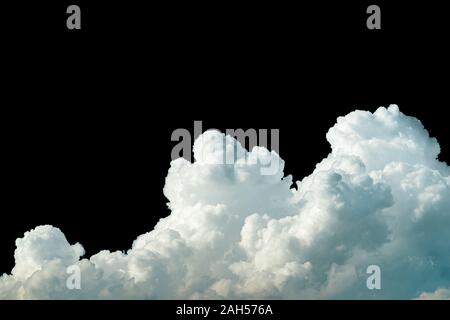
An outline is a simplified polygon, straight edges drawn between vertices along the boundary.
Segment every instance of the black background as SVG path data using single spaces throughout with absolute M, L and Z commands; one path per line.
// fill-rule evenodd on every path
M 0 273 L 9 272 L 14 264 L 14 241 L 26 231 L 43 224 L 50 224 L 60 228 L 71 243 L 80 242 L 89 256 L 102 249 L 127 250 L 137 236 L 151 230 L 159 218 L 169 215 L 162 189 L 170 161 L 172 131 L 177 128 L 193 129 L 193 120 L 203 120 L 203 128 L 280 128 L 280 154 L 286 162 L 285 172 L 298 180 L 312 172 L 315 165 L 331 151 L 324 135 L 338 117 L 356 109 L 374 111 L 380 106 L 398 104 L 402 112 L 417 117 L 440 143 L 442 151 L 440 159 L 449 162 L 449 140 L 447 132 L 449 53 L 445 10 L 439 2 L 381 2 L 318 1 L 313 4 L 280 4 L 273 2 L 219 2 L 171 3 L 154 5 L 125 1 L 73 1 L 18 3 L 4 11 L 2 93 L 2 220 Z M 82 30 L 66 30 L 66 9 L 69 4 L 79 4 L 82 12 Z M 382 30 L 366 29 L 366 7 L 374 3 L 381 7 Z

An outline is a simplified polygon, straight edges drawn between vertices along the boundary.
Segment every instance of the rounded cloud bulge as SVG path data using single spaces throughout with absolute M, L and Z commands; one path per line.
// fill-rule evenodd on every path
M 137 237 L 127 252 L 102 251 L 88 258 L 83 258 L 84 250 L 80 244 L 70 244 L 60 229 L 50 226 L 39 226 L 16 240 L 15 266 L 10 273 L 0 276 L 0 299 L 318 299 L 442 299 L 450 297 L 450 172 L 446 163 L 437 160 L 440 148 L 436 139 L 431 137 L 418 119 L 404 115 L 395 104 L 387 108 L 381 107 L 373 113 L 359 110 L 339 118 L 326 135 L 332 149 L 329 155 L 319 163 L 310 175 L 292 185 L 292 177 L 284 174 L 284 162 L 276 152 L 258 146 L 248 151 L 233 138 L 217 131 L 206 131 L 193 143 L 194 163 L 181 158 L 172 161 L 163 190 L 172 213 L 159 221 L 152 231 Z M 381 290 L 368 290 L 366 269 L 372 265 L 379 266 L 381 273 Z M 75 267 L 80 276 L 80 288 L 69 288 L 68 280 L 72 275 L 66 270 Z M 262 174 L 264 166 L 277 162 L 277 169 L 270 174 Z

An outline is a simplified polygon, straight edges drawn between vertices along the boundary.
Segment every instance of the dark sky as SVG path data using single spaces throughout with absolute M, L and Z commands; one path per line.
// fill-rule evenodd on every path
M 80 242 L 90 255 L 102 249 L 126 250 L 138 235 L 151 230 L 158 219 L 169 214 L 162 190 L 174 143 L 169 140 L 175 128 L 193 129 L 193 120 L 202 120 L 204 128 L 280 128 L 280 152 L 286 163 L 285 172 L 299 179 L 313 171 L 316 163 L 331 151 L 324 135 L 338 117 L 358 108 L 372 111 L 395 102 L 404 113 L 418 117 L 441 144 L 442 160 L 450 161 L 446 110 L 449 100 L 444 75 L 448 75 L 448 50 L 436 18 L 427 24 L 409 24 L 414 8 L 383 7 L 383 30 L 369 31 L 365 29 L 364 5 L 283 7 L 262 6 L 210 8 L 153 8 L 146 10 L 116 6 L 96 6 L 82 2 L 83 30 L 77 34 L 65 30 L 64 18 L 54 18 L 63 4 L 47 8 L 48 17 L 37 30 L 23 25 L 17 30 L 21 37 L 10 34 L 6 61 L 9 65 L 2 112 L 3 154 L 2 230 L 0 237 L 1 262 L 0 273 L 9 272 L 13 265 L 14 241 L 26 231 L 43 224 L 51 224 L 62 229 L 71 243 Z M 24 19 L 36 11 L 22 12 Z

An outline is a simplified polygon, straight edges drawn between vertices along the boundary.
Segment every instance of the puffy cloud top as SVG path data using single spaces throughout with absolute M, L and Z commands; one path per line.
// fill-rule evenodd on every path
M 217 131 L 207 131 L 195 141 L 193 163 L 181 158 L 171 162 L 164 190 L 172 213 L 159 222 L 152 231 L 138 237 L 126 253 L 103 251 L 87 259 L 80 258 L 85 252 L 80 244 L 70 245 L 60 230 L 50 226 L 42 226 L 25 233 L 24 237 L 16 241 L 15 266 L 11 274 L 0 277 L 0 298 L 21 299 L 73 299 L 82 298 L 105 299 L 125 299 L 206 298 L 210 299 L 243 298 L 362 298 L 439 299 L 448 298 L 450 283 L 450 184 L 449 166 L 437 160 L 440 149 L 437 140 L 430 137 L 419 120 L 402 114 L 396 105 L 380 109 L 375 112 L 355 111 L 339 119 L 326 136 L 332 147 L 331 153 L 317 165 L 313 173 L 291 188 L 293 178 L 284 176 L 284 161 L 274 152 L 257 146 L 249 152 L 232 138 Z M 382 290 L 369 290 L 366 285 L 368 265 L 377 265 L 381 268 Z M 78 266 L 81 276 L 81 289 L 69 290 L 66 284 L 69 275 L 66 271 L 70 265 Z M 260 169 L 274 161 L 279 164 L 274 174 L 264 175 Z
M 24 237 L 16 240 L 15 260 L 16 264 L 12 272 L 15 278 L 19 280 L 25 280 L 52 260 L 59 260 L 66 265 L 70 265 L 78 261 L 80 257 L 84 254 L 84 248 L 78 243 L 72 246 L 67 241 L 63 233 L 58 229 L 48 225 L 44 226 L 40 226 L 29 232 L 25 232 Z

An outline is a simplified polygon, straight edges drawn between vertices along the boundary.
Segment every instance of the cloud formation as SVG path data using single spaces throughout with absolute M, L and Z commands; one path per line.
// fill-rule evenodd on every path
M 441 149 L 436 139 L 431 138 L 419 120 L 402 114 L 395 104 L 386 109 L 382 107 L 375 112 L 355 111 L 337 120 L 326 136 L 332 148 L 331 153 L 317 165 L 313 173 L 292 187 L 292 176 L 284 176 L 284 161 L 274 152 L 257 146 L 249 153 L 232 138 L 217 131 L 207 131 L 194 142 L 194 163 L 181 158 L 172 161 L 164 188 L 171 214 L 159 222 L 152 231 L 139 236 L 127 252 L 102 251 L 88 259 L 81 259 L 85 249 L 79 244 L 70 245 L 61 231 L 53 226 L 39 226 L 16 241 L 15 266 L 11 274 L 0 277 L 0 299 L 199 299 L 281 298 L 296 299 L 351 299 L 372 298 L 397 299 L 448 298 L 450 285 L 450 168 L 436 159 Z M 382 290 L 369 290 L 366 286 L 366 267 L 377 264 L 381 268 Z M 66 267 L 77 264 L 81 271 L 81 290 L 68 290 Z M 279 161 L 279 170 L 273 175 L 261 175 L 261 166 L 271 161 Z M 224 153 L 237 147 L 237 160 L 232 164 L 219 164 Z

